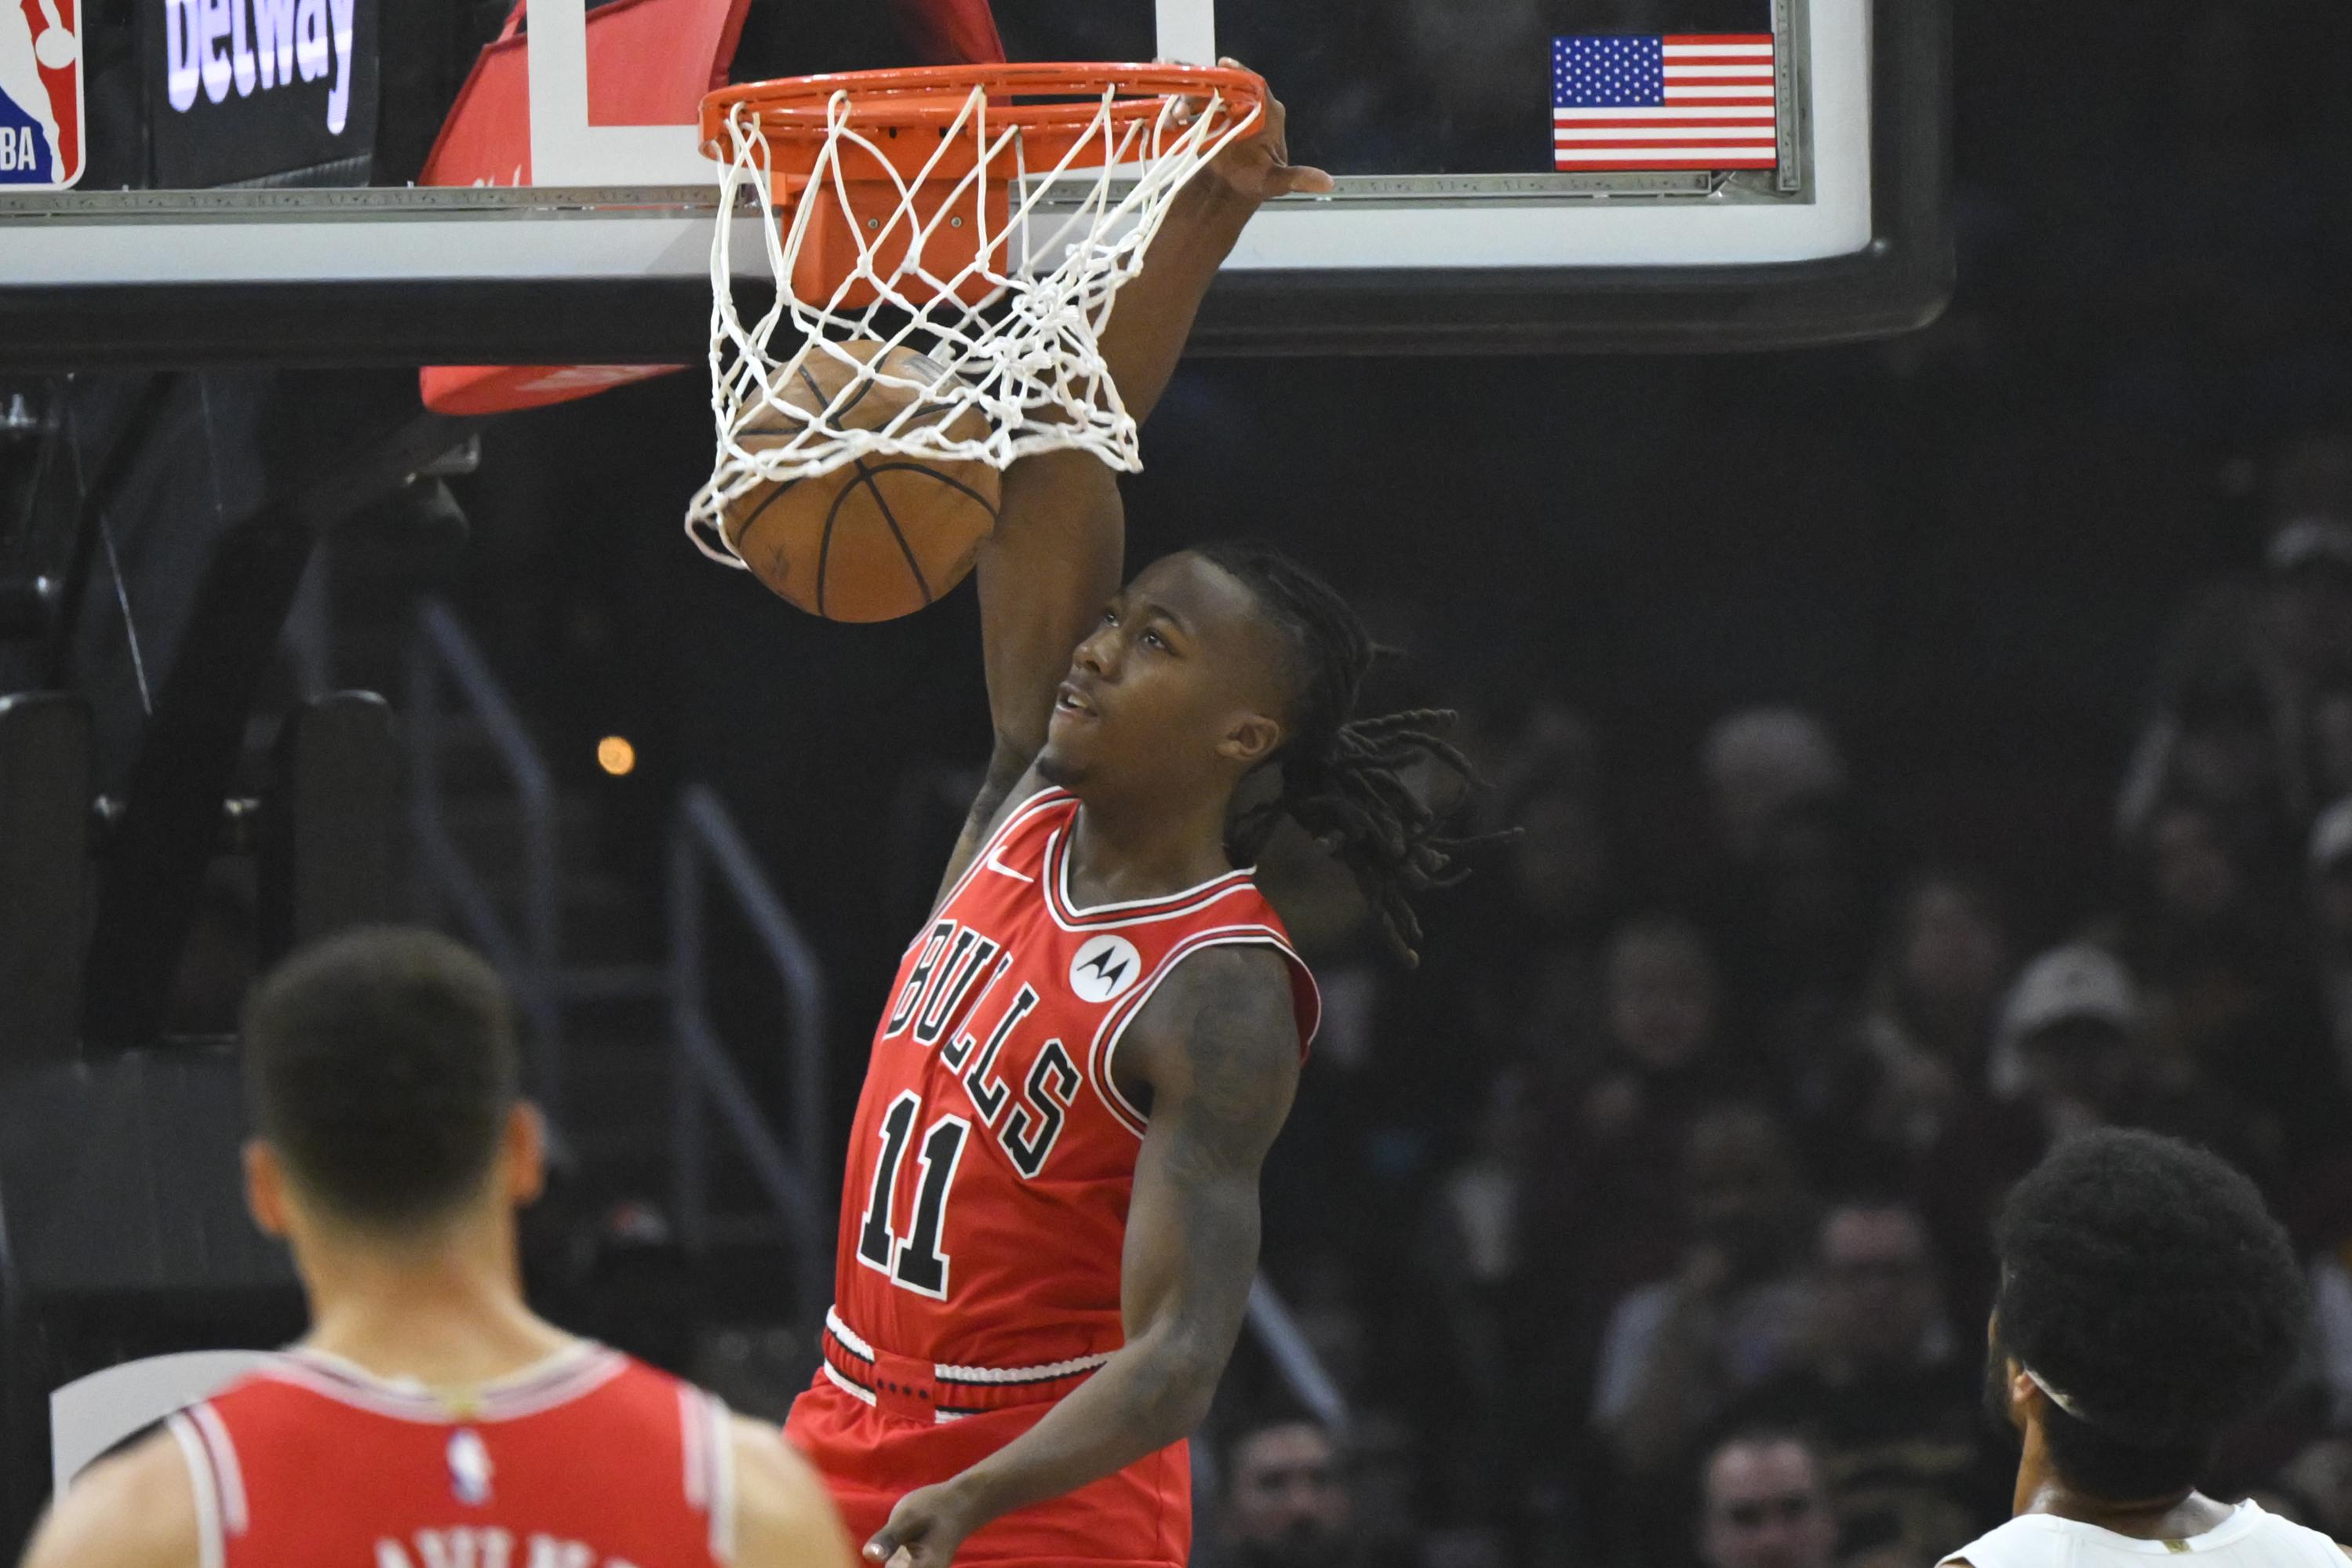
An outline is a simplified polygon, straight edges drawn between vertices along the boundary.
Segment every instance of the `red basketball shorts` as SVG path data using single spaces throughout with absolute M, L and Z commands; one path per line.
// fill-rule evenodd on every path
M 1042 1418 L 1051 1405 L 1016 1406 L 939 1423 L 878 1411 L 820 1375 L 796 1400 L 784 1431 L 823 1475 L 857 1549 L 881 1529 L 898 1500 L 908 1491 L 947 1480 L 1013 1440 Z M 1181 1441 L 1075 1492 L 1008 1514 L 976 1531 L 957 1550 L 956 1563 L 1024 1568 L 1185 1568 L 1192 1532 L 1188 1446 Z

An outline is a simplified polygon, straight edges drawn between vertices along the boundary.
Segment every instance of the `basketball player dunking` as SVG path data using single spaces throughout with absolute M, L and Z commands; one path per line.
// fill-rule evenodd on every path
M 2011 1520 L 1948 1559 L 1944 1568 L 2143 1568 L 2153 1561 L 2192 1555 L 2211 1568 L 2345 1568 L 2345 1556 L 2330 1539 L 2245 1502 L 2231 1508 L 2195 1490 L 2223 1430 L 2263 1406 L 2294 1366 L 2305 1331 L 2309 1299 L 2291 1243 L 2248 1178 L 2214 1155 L 2151 1134 L 2102 1130 L 2063 1143 L 2010 1197 L 1998 1229 L 2003 1277 L 1991 1327 L 1987 1405 L 2025 1439 Z
M 540 1122 L 517 1098 L 518 1052 L 507 998 L 486 964 L 433 934 L 383 929 L 353 934 L 297 956 L 259 988 L 246 1015 L 247 1072 L 259 1136 L 246 1156 L 251 1207 L 262 1227 L 289 1240 L 313 1314 L 311 1333 L 278 1364 L 195 1406 L 71 1485 L 35 1539 L 25 1568 L 665 1568 L 732 1563 L 745 1568 L 848 1568 L 851 1546 L 815 1479 L 770 1429 L 731 1416 L 714 1397 L 537 1320 L 520 1298 L 514 1209 L 537 1195 L 542 1175 Z
M 824 1364 L 786 1427 L 818 1464 L 871 1561 L 911 1568 L 1185 1563 L 1191 1528 L 1185 1435 L 1203 1416 L 1241 1325 L 1258 1256 L 1258 1168 L 1288 1109 L 1318 1010 L 1315 986 L 1245 867 L 1278 814 L 1292 817 L 1350 864 L 1401 946 L 1414 936 L 1407 893 L 1447 877 L 1452 846 L 1398 775 L 1422 757 L 1459 761 L 1411 715 L 1361 721 L 1352 712 L 1372 645 L 1334 591 L 1267 549 L 1220 546 L 1167 557 L 1120 588 L 1123 517 L 1112 474 L 1090 455 L 1026 458 L 1005 473 L 1000 521 L 977 564 L 995 752 L 931 916 L 905 956 L 877 1032 L 850 1146 Z M 1161 396 L 1210 278 L 1260 202 L 1328 186 L 1326 175 L 1287 164 L 1280 109 L 1270 105 L 1267 131 L 1223 156 L 1185 192 L 1103 335 L 1125 406 L 1142 418 Z M 1236 791 L 1263 778 L 1266 801 L 1236 815 Z

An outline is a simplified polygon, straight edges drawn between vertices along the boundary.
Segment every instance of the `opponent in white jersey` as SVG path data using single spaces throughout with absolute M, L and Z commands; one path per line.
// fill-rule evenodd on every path
M 2308 1298 L 2291 1243 L 2248 1178 L 2214 1155 L 2154 1134 L 2106 1130 L 2065 1142 L 2011 1193 L 1998 1228 L 2003 1277 L 1991 1326 L 1986 1391 L 1990 1409 L 2020 1430 L 2024 1443 L 2011 1521 L 1946 1560 L 1946 1568 L 2148 1568 L 2151 1560 L 2192 1556 L 2210 1568 L 2346 1568 L 2347 1553 L 2326 1537 L 2244 1502 L 2233 1508 L 2195 1490 L 2221 1431 L 2270 1399 L 2296 1362 L 2308 1322 Z

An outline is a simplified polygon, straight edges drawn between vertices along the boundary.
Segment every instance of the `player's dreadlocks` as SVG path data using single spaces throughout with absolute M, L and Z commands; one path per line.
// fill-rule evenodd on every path
M 1275 798 L 1244 810 L 1234 823 L 1233 850 L 1241 860 L 1254 860 L 1286 815 L 1349 868 L 1381 919 L 1390 944 L 1409 963 L 1416 963 L 1421 929 L 1410 895 L 1457 883 L 1469 873 L 1460 853 L 1487 840 L 1449 836 L 1441 815 L 1406 781 L 1406 771 L 1424 758 L 1468 780 L 1474 772 L 1464 753 L 1436 731 L 1457 716 L 1447 710 L 1419 709 L 1365 718 L 1354 716 L 1362 685 L 1380 651 L 1350 605 L 1331 587 L 1271 546 L 1240 542 L 1210 544 L 1195 552 L 1248 586 L 1289 639 L 1295 656 L 1290 735 L 1273 760 L 1281 785 Z

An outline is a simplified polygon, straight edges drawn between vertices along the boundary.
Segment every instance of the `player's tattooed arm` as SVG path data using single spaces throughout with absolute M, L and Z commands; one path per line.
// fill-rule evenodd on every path
M 1121 1087 L 1140 1104 L 1148 1094 L 1150 1119 L 1134 1177 L 1123 1263 L 1124 1347 L 1025 1434 L 951 1481 L 908 1494 L 866 1551 L 869 1560 L 907 1568 L 944 1568 L 970 1531 L 1011 1511 L 1064 1494 L 1119 1469 L 1188 1435 L 1204 1416 L 1242 1326 L 1259 1255 L 1259 1170 L 1297 1092 L 1301 1053 L 1285 961 L 1265 947 L 1212 947 L 1185 960 L 1160 988 L 1118 1046 Z

